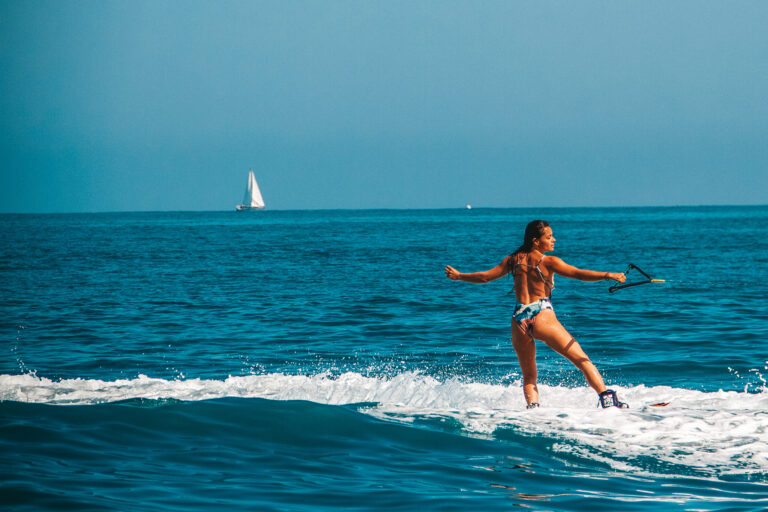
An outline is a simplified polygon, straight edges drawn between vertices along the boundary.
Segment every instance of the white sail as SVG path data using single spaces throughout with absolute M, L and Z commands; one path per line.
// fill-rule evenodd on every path
M 249 172 L 248 182 L 243 202 L 243 204 L 238 206 L 238 209 L 264 209 L 265 204 L 253 172 L 251 169 Z

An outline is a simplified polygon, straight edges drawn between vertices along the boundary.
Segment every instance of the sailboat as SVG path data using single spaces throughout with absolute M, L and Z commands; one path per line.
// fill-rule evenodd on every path
M 236 206 L 237 211 L 252 210 L 259 210 L 265 208 L 265 204 L 263 199 L 252 169 L 249 172 L 248 182 L 243 202 L 244 203 Z

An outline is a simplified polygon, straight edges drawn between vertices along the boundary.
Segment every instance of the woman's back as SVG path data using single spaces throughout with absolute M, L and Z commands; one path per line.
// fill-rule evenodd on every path
M 509 256 L 509 262 L 514 281 L 514 289 L 517 302 L 523 304 L 528 304 L 543 298 L 550 297 L 552 289 L 554 289 L 554 276 L 546 267 L 543 263 L 545 255 L 536 250 L 526 253 L 520 252 Z

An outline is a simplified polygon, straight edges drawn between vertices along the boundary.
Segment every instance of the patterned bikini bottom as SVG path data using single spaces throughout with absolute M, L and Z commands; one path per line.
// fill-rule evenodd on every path
M 540 312 L 548 309 L 553 310 L 552 302 L 550 298 L 543 298 L 529 304 L 524 304 L 516 303 L 515 309 L 513 315 L 514 321 L 527 333 L 532 336 L 532 331 L 536 317 Z

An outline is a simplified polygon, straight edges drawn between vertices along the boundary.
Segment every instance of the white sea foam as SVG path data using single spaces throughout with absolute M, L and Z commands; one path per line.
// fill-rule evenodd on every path
M 442 381 L 417 373 L 407 372 L 388 378 L 367 377 L 357 373 L 347 373 L 337 376 L 322 374 L 308 376 L 276 374 L 231 376 L 224 380 L 168 380 L 143 376 L 124 380 L 67 379 L 55 381 L 29 374 L 0 376 L 0 400 L 55 404 L 95 404 L 135 398 L 161 399 L 168 398 L 191 401 L 228 397 L 255 397 L 279 400 L 306 400 L 324 404 L 377 403 L 375 407 L 364 408 L 370 415 L 407 421 L 427 417 L 454 418 L 470 433 L 489 434 L 499 428 L 512 427 L 517 431 L 554 437 L 563 441 L 553 444 L 553 450 L 580 451 L 593 458 L 605 454 L 606 460 L 618 468 L 639 457 L 647 456 L 661 461 L 724 473 L 768 472 L 768 393 L 705 392 L 660 386 L 619 388 L 620 397 L 633 405 L 631 410 L 596 410 L 596 396 L 590 389 L 540 385 L 541 399 L 545 406 L 538 410 L 525 411 L 519 383 L 509 386 L 467 382 L 454 379 Z M 668 407 L 654 408 L 648 405 L 663 401 L 672 401 Z

